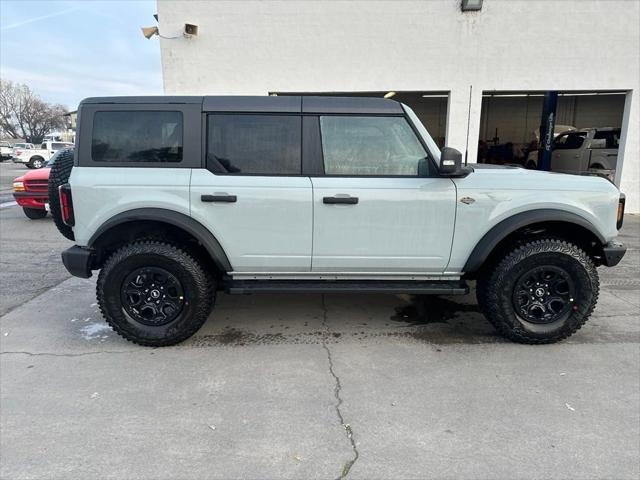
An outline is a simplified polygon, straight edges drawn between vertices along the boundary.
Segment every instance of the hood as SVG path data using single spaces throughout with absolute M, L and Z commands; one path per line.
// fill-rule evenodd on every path
M 50 168 L 42 168 L 40 169 L 34 170 L 27 172 L 21 176 L 13 180 L 16 181 L 39 180 L 48 180 L 50 172 Z
M 490 165 L 485 164 L 473 164 L 472 167 L 474 171 L 464 179 L 465 186 L 472 188 L 485 188 L 499 190 L 519 190 L 560 191 L 565 190 L 569 191 L 614 192 L 618 192 L 617 187 L 608 180 L 602 177 L 587 175 L 577 175 L 525 169 L 518 166 Z

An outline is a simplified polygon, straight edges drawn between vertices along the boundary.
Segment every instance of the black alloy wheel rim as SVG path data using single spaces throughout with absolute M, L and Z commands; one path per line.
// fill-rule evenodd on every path
M 178 279 L 171 273 L 161 268 L 155 267 L 143 267 L 135 270 L 126 277 L 121 286 L 121 299 L 123 307 L 127 314 L 136 321 L 142 324 L 152 326 L 160 326 L 172 322 L 180 313 L 185 303 L 183 287 Z
M 554 266 L 540 266 L 529 270 L 520 276 L 514 287 L 512 300 L 515 310 L 519 317 L 528 322 L 536 324 L 549 324 L 560 320 L 573 310 L 575 299 L 575 286 L 568 273 L 562 268 Z

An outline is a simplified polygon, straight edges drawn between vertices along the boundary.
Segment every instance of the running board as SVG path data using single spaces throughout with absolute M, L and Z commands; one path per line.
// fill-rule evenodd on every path
M 243 294 L 264 293 L 268 294 L 285 293 L 364 293 L 397 294 L 444 295 L 464 295 L 470 291 L 465 281 L 433 281 L 429 282 L 417 281 L 393 281 L 361 280 L 357 281 L 341 280 L 336 281 L 286 280 L 259 281 L 247 280 L 233 280 L 227 278 L 223 289 L 230 294 Z

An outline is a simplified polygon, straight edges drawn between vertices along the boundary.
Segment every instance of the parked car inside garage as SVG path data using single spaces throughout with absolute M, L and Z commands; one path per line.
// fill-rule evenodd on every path
M 565 132 L 557 136 L 554 141 L 551 163 L 551 171 L 574 174 L 593 174 L 603 176 L 613 180 L 617 164 L 618 150 L 621 128 L 603 127 L 605 128 L 589 128 Z M 529 168 L 537 168 L 538 162 L 538 151 L 530 153 L 526 163 Z

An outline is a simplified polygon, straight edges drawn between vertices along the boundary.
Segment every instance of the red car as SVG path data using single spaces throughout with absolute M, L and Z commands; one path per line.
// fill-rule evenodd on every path
M 45 168 L 38 169 L 28 172 L 21 176 L 14 179 L 13 183 L 14 197 L 18 205 L 22 207 L 26 216 L 31 219 L 40 219 L 46 217 L 48 206 L 48 182 L 51 166 L 62 152 L 68 151 L 70 149 L 64 149 L 55 153 L 48 162 Z

